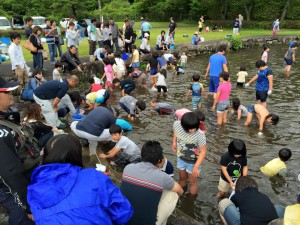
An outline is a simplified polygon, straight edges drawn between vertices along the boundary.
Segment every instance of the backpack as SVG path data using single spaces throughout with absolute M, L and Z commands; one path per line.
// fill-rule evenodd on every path
M 21 126 L 19 126 L 9 121 L 5 120 L 0 120 L 0 124 L 7 127 L 11 129 L 18 135 L 18 139 L 20 143 L 20 147 L 18 148 L 16 152 L 18 156 L 22 162 L 23 163 L 24 171 L 26 171 L 35 167 L 36 166 L 38 166 L 41 160 L 42 150 L 37 139 L 32 135 L 34 135 L 34 131 L 30 124 L 28 122 L 24 122 Z
M 134 44 L 136 40 L 137 36 L 136 32 L 134 30 L 132 37 L 132 44 Z
M 87 31 L 88 25 L 84 30 L 84 36 L 87 37 L 88 37 L 88 29 Z

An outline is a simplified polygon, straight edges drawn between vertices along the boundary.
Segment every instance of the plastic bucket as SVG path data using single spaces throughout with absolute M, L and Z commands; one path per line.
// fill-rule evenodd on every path
M 170 47 L 170 50 L 174 50 L 175 48 L 174 44 L 173 46 L 172 44 Z
M 123 54 L 122 55 L 122 60 L 126 61 L 128 59 L 128 55 L 125 53 Z
M 5 44 L 9 46 L 10 44 L 10 37 L 2 37 L 1 40 L 2 44 Z

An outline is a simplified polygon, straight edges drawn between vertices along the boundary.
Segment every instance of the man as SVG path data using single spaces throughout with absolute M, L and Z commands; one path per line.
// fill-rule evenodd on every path
M 112 18 L 110 18 L 110 26 L 109 26 L 111 30 L 112 34 L 112 39 L 116 49 L 114 50 L 119 51 L 118 38 L 119 32 L 118 25 L 114 23 L 114 19 Z
M 234 20 L 233 25 L 233 35 L 236 36 L 239 31 L 240 24 L 239 19 L 238 17 Z
M 65 72 L 67 71 L 71 71 L 75 69 L 76 69 L 80 72 L 82 72 L 82 70 L 80 66 L 82 64 L 80 60 L 77 55 L 77 50 L 76 46 L 72 45 L 71 45 L 69 49 L 64 53 L 62 55 L 60 61 L 63 65 L 64 67 L 63 71 Z
M 27 40 L 29 37 L 32 33 L 33 19 L 31 17 L 27 17 L 25 20 L 26 24 L 25 29 L 25 36 Z
M 148 33 L 149 35 L 150 36 L 150 29 L 152 29 L 152 27 L 149 22 L 148 22 L 144 20 L 142 24 L 141 25 L 142 37 L 144 38 L 145 33 Z M 150 41 L 150 37 L 149 38 Z
M 110 47 L 106 45 L 102 48 L 99 48 L 93 53 L 94 61 L 98 61 L 102 62 L 102 59 L 106 57 L 107 55 L 107 51 L 109 48 Z
M 46 19 L 46 28 L 44 30 L 46 41 L 46 42 L 48 45 L 49 52 L 50 56 L 51 64 L 55 65 L 55 59 L 56 49 L 54 33 L 55 29 L 51 27 L 51 23 L 49 19 Z
M 18 139 L 19 138 L 16 132 L 5 126 L 0 124 L 0 144 L 1 148 L 0 155 L 0 203 L 7 211 L 9 218 L 9 225 L 34 225 L 33 221 L 28 218 L 32 218 L 27 200 L 27 187 L 30 181 L 30 173 L 29 173 L 23 169 L 23 164 L 17 154 L 17 152 L 20 147 L 20 143 Z M 17 82 L 6 82 L 4 79 L 0 78 L 0 120 L 6 120 L 19 125 L 20 123 L 20 114 L 13 105 L 14 101 L 12 91 L 17 89 L 19 85 Z
M 89 49 L 90 62 L 93 61 L 93 55 L 96 50 L 97 39 L 97 35 L 96 26 L 95 26 L 97 22 L 97 20 L 95 19 L 91 19 L 91 23 L 87 28 L 88 37 Z
M 170 18 L 169 31 L 169 35 L 172 34 L 174 39 L 175 39 L 175 33 L 177 25 L 173 18 L 173 17 Z
M 28 82 L 28 76 L 27 67 L 20 44 L 21 40 L 21 35 L 16 32 L 12 32 L 10 36 L 12 43 L 9 48 L 8 51 L 10 58 L 12 66 L 12 69 L 16 76 L 17 80 L 18 81 L 20 85 L 18 88 L 19 92 L 21 93 L 22 88 L 24 88 L 26 83 Z
M 42 84 L 34 90 L 34 95 L 33 95 L 35 102 L 41 106 L 42 113 L 46 121 L 46 123 L 52 126 L 56 126 L 59 130 L 60 129 L 66 128 L 66 124 L 62 123 L 58 118 L 58 114 L 57 113 L 58 109 L 58 105 L 67 92 L 70 86 L 73 87 L 77 86 L 79 81 L 78 77 L 76 75 L 72 75 L 71 77 L 66 79 L 62 78 L 58 80 L 52 80 Z
M 159 142 L 155 141 L 147 141 L 142 148 L 141 155 L 142 162 L 133 164 L 126 166 L 123 173 L 121 186 L 120 188 L 122 193 L 127 197 L 134 209 L 134 214 L 127 225 L 132 225 L 141 224 L 141 220 L 143 225 L 164 224 L 175 208 L 178 200 L 178 195 L 183 195 L 183 190 L 179 184 L 173 180 L 173 178 L 164 172 L 161 171 L 162 166 L 164 165 L 165 159 L 163 155 L 163 150 Z
M 224 45 L 220 45 L 217 49 L 217 53 L 214 54 L 210 57 L 208 67 L 207 65 L 206 73 L 205 77 L 207 78 L 209 71 L 210 73 L 210 79 L 209 92 L 214 93 L 214 98 L 216 95 L 220 80 L 219 79 L 219 74 L 223 71 L 228 72 L 227 63 L 226 57 L 224 55 L 226 50 L 226 46 Z

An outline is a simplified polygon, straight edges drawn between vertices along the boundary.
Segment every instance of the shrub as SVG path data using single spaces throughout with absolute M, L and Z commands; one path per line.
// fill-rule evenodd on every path
M 242 42 L 240 39 L 240 38 L 232 36 L 233 37 L 228 38 L 224 38 L 227 40 L 231 42 L 232 44 L 232 49 L 234 50 L 238 50 L 242 48 L 243 47 Z

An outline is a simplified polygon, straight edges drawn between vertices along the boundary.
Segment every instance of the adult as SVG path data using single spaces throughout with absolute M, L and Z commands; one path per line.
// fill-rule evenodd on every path
M 126 20 L 125 23 L 125 31 L 124 36 L 123 43 L 125 47 L 125 52 L 128 53 L 132 54 L 132 49 L 133 33 L 133 29 L 130 25 L 130 24 L 129 20 Z
M 130 218 L 133 213 L 132 207 L 127 199 L 123 196 L 118 187 L 115 186 L 109 177 L 93 168 L 83 169 L 82 148 L 79 140 L 75 137 L 71 135 L 59 135 L 49 140 L 46 146 L 42 165 L 33 172 L 32 181 L 28 189 L 28 201 L 32 209 L 34 220 L 39 224 L 58 224 L 62 221 L 66 224 L 125 224 Z
M 238 16 L 239 24 L 239 28 L 238 32 L 240 33 L 243 22 L 244 19 L 242 15 L 240 13 Z
M 103 61 L 101 60 L 107 56 L 107 50 L 111 49 L 108 47 L 110 46 L 105 45 L 105 46 L 100 48 L 100 47 L 94 52 L 93 57 L 94 55 L 94 60 L 97 61 Z
M 70 126 L 75 135 L 81 138 L 87 139 L 89 143 L 90 156 L 95 155 L 97 147 L 99 141 L 111 141 L 111 136 L 109 132 L 109 127 L 114 124 L 115 124 L 115 120 L 116 114 L 114 114 L 112 110 L 101 106 L 99 106 L 90 111 L 84 119 L 80 121 L 76 121 L 72 122 L 71 126 Z
M 109 21 L 107 20 L 105 20 L 103 24 L 103 28 L 102 32 L 103 36 L 103 44 L 109 46 L 111 49 L 112 44 L 111 46 L 111 35 L 112 35 L 110 30 L 109 27 Z
M 10 46 L 9 45 L 8 53 L 10 57 L 12 68 L 12 70 L 16 76 L 16 78 L 20 85 L 18 89 L 20 93 L 22 89 L 28 81 L 28 76 L 27 67 L 20 44 L 21 40 L 21 36 L 18 32 L 15 32 L 11 33 L 10 38 L 12 42 Z
M 30 35 L 29 39 L 33 46 L 37 49 L 36 52 L 31 52 L 31 53 L 33 56 L 33 66 L 34 68 L 38 68 L 43 69 L 43 53 L 44 49 L 41 43 L 39 36 L 40 36 L 42 32 L 42 28 L 38 26 L 35 26 L 33 29 L 31 36 Z
M 231 198 L 231 200 L 227 199 L 223 199 L 219 204 L 219 208 L 221 215 L 225 220 L 227 224 L 232 225 L 241 225 L 239 224 L 248 225 L 267 225 L 273 220 L 277 219 L 278 217 L 276 210 L 282 207 L 277 207 L 275 208 L 268 196 L 260 192 L 259 192 L 257 183 L 254 179 L 248 176 L 241 176 L 237 181 L 235 187 L 235 194 Z
M 9 128 L 1 124 L 0 125 L 0 129 L 2 134 L 0 137 L 0 144 L 1 148 L 0 155 L 0 203 L 7 211 L 9 217 L 8 224 L 11 225 L 34 225 L 35 223 L 29 219 L 29 215 L 32 218 L 29 206 L 27 202 L 27 189 L 30 179 L 30 172 L 24 170 L 24 165 L 17 153 L 21 145 L 18 135 Z M 0 123 L 4 120 L 20 125 L 20 114 L 14 106 L 13 108 L 14 100 L 12 92 L 18 88 L 18 82 L 7 82 L 2 78 L 0 78 Z
M 239 22 L 239 18 L 237 16 L 233 23 L 233 35 L 236 36 L 239 31 L 239 24 L 240 26 Z
M 140 51 L 141 52 L 145 54 L 149 54 L 151 49 L 150 46 L 149 41 L 149 37 L 150 37 L 148 33 L 145 33 L 144 35 L 144 39 L 143 37 L 142 42 L 139 49 Z
M 285 67 L 285 74 L 289 76 L 290 75 L 290 71 L 293 64 L 296 64 L 296 56 L 295 58 L 297 47 L 298 49 L 298 45 L 297 43 L 293 43 L 289 48 L 285 55 L 284 59 L 285 61 L 286 66 Z
M 89 49 L 90 62 L 93 61 L 93 55 L 96 49 L 97 41 L 97 34 L 96 25 L 97 21 L 94 17 L 92 20 L 91 18 L 91 23 L 92 24 L 88 25 L 87 30 L 88 37 Z
M 142 37 L 144 38 L 146 33 L 148 33 L 150 37 L 150 30 L 152 29 L 152 28 L 151 24 L 147 21 L 145 19 L 141 25 Z
M 118 41 L 119 31 L 118 25 L 115 23 L 113 18 L 110 18 L 110 22 L 109 20 L 110 25 L 109 27 L 111 31 L 113 44 L 115 45 L 115 50 L 118 51 L 119 49 Z
M 51 21 L 48 19 L 46 19 L 46 28 L 44 30 L 46 41 L 46 42 L 48 45 L 49 52 L 50 56 L 51 64 L 55 64 L 55 52 L 56 50 L 54 33 L 54 29 L 51 25 Z
M 202 15 L 199 20 L 198 25 L 199 32 L 201 33 L 203 29 L 204 25 L 204 16 Z
M 144 17 L 141 17 L 140 20 L 140 29 L 141 37 L 138 38 L 141 39 L 143 38 L 142 29 L 142 24 L 145 22 Z
M 177 26 L 176 22 L 174 21 L 173 17 L 170 17 L 169 31 L 169 35 L 172 34 L 174 39 L 175 39 L 175 33 Z
M 52 126 L 56 126 L 59 130 L 61 127 L 61 129 L 66 127 L 66 125 L 61 122 L 58 118 L 58 114 L 57 113 L 58 109 L 58 105 L 62 98 L 64 97 L 68 90 L 70 86 L 73 87 L 77 86 L 77 85 L 79 81 L 78 77 L 75 75 L 70 76 L 72 77 L 66 78 L 68 79 L 63 78 L 59 80 L 52 80 L 44 83 L 38 87 L 34 90 L 34 94 L 33 96 L 35 101 L 41 106 L 42 112 L 47 124 L 51 125 Z
M 183 190 L 178 183 L 173 180 L 173 178 L 161 170 L 162 166 L 164 165 L 165 159 L 163 155 L 163 150 L 159 142 L 155 141 L 148 141 L 142 146 L 141 155 L 142 162 L 131 164 L 126 166 L 123 172 L 121 187 L 120 186 L 122 192 L 128 199 L 132 205 L 134 210 L 134 214 L 127 224 L 128 225 L 140 224 L 142 220 L 144 225 L 165 224 L 168 218 L 175 208 L 178 200 L 178 195 L 183 195 Z
M 36 88 L 42 84 L 42 80 L 43 78 L 42 74 L 42 70 L 38 68 L 37 68 L 33 70 L 32 77 L 29 82 L 27 88 L 23 90 L 21 95 L 23 100 L 28 100 L 33 101 L 33 92 Z
M 166 31 L 162 30 L 160 35 L 158 35 L 156 42 L 156 50 L 167 50 L 167 48 L 165 42 L 165 32 Z
M 279 30 L 279 26 L 280 22 L 279 19 L 276 19 L 273 23 L 273 28 L 272 37 L 275 37 L 277 33 Z
M 27 40 L 32 33 L 33 19 L 31 17 L 27 17 L 25 20 L 26 25 L 25 28 L 25 37 Z
M 225 56 L 226 46 L 224 45 L 220 45 L 217 49 L 217 53 L 214 54 L 210 57 L 208 67 L 207 65 L 206 73 L 205 77 L 207 78 L 209 72 L 210 76 L 210 79 L 209 92 L 214 93 L 214 97 L 216 95 L 220 80 L 219 78 L 219 74 L 223 71 L 228 72 L 226 56 L 225 58 L 224 54 Z
M 81 31 L 80 29 L 76 30 L 75 29 L 75 24 L 72 22 L 70 22 L 68 28 L 66 32 L 67 46 L 69 49 L 71 46 L 75 46 L 77 49 L 79 45 L 79 40 Z M 78 51 L 77 54 L 78 56 Z
M 103 37 L 101 25 L 102 25 L 101 22 L 97 21 L 96 24 L 96 29 L 97 43 L 100 49 L 101 48 L 104 46 L 103 41 Z
M 64 28 L 69 29 L 69 27 L 70 23 L 74 23 L 75 25 L 75 17 L 73 16 L 72 15 L 69 19 L 68 21 L 67 19 L 66 26 L 66 27 Z M 77 30 L 77 26 L 76 25 L 75 30 Z
M 53 33 L 55 40 L 55 57 L 59 57 L 57 56 L 59 55 L 60 58 L 62 56 L 61 41 L 60 42 L 61 38 L 61 33 L 60 29 L 57 25 L 56 20 L 52 20 L 50 21 L 51 23 L 52 29 L 54 30 Z M 59 54 L 58 54 L 57 53 L 57 49 L 58 51 Z
M 60 60 L 64 67 L 64 72 L 67 71 L 71 71 L 75 69 L 76 69 L 80 72 L 82 72 L 81 67 L 82 63 L 78 57 L 76 53 L 77 53 L 77 47 L 73 45 L 71 45 L 68 50 L 64 53 L 63 54 Z
M 198 45 L 198 44 L 200 41 L 200 39 L 198 35 L 198 32 L 196 31 L 193 36 L 192 39 L 191 44 L 194 45 Z

